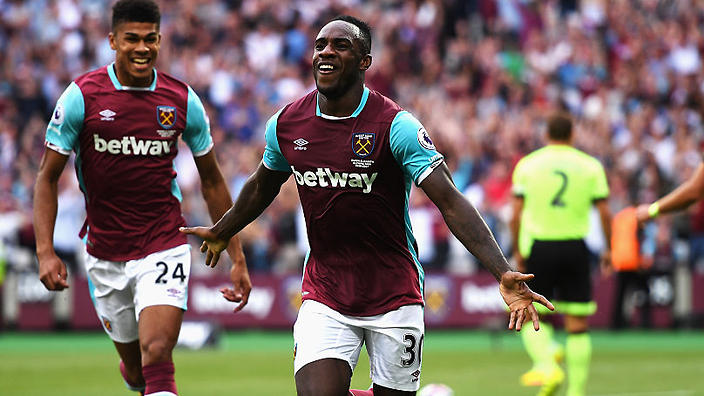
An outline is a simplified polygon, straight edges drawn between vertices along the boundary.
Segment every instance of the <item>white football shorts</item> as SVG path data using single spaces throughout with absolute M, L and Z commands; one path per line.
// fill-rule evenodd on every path
M 350 316 L 342 314 L 317 301 L 305 300 L 300 309 L 294 327 L 294 373 L 309 363 L 326 358 L 340 359 L 347 362 L 354 372 L 359 357 L 362 345 L 365 344 L 370 361 L 370 377 L 374 383 L 392 389 L 406 391 L 417 391 L 420 383 L 421 362 L 424 332 L 423 307 L 419 305 L 408 305 L 383 314 L 367 317 Z
M 139 315 L 144 308 L 157 305 L 169 305 L 186 310 L 188 286 L 191 264 L 190 245 L 185 244 L 167 250 L 154 253 L 143 258 L 121 262 L 101 260 L 84 251 L 86 271 L 88 276 L 91 297 L 98 316 L 106 332 L 113 341 L 126 343 L 138 340 L 138 323 Z

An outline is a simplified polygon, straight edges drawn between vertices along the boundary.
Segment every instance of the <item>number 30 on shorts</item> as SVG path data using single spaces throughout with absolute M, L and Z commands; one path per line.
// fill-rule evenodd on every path
M 406 346 L 404 350 L 405 356 L 401 360 L 402 366 L 411 366 L 416 361 L 416 355 L 418 359 L 418 363 L 420 366 L 422 355 L 422 346 L 424 335 L 422 335 L 418 341 L 415 335 L 411 334 L 404 334 L 403 341 Z
M 168 275 L 173 279 L 179 279 L 183 283 L 186 279 L 186 275 L 184 274 L 183 265 L 182 263 L 177 263 L 173 269 L 173 271 L 171 271 L 168 264 L 162 261 L 160 261 L 155 264 L 157 268 L 161 271 L 161 274 L 156 278 L 155 283 L 158 284 L 166 284 Z

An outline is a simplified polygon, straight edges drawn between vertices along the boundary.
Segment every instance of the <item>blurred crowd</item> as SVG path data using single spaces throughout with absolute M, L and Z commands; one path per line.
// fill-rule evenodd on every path
M 163 38 L 158 68 L 189 83 L 205 103 L 220 162 L 234 196 L 260 160 L 264 145 L 264 123 L 280 107 L 313 89 L 311 58 L 314 37 L 325 22 L 338 14 L 352 14 L 369 22 L 373 29 L 372 66 L 367 73 L 366 85 L 394 99 L 422 121 L 452 171 L 457 187 L 466 194 L 483 214 L 507 255 L 511 251 L 506 224 L 510 217 L 511 175 L 514 165 L 524 155 L 544 144 L 545 117 L 558 109 L 567 109 L 576 119 L 576 146 L 601 160 L 607 171 L 611 191 L 610 204 L 614 212 L 631 204 L 651 202 L 685 180 L 701 162 L 704 107 L 704 2 L 692 0 L 539 0 L 289 0 L 165 0 L 161 1 Z M 32 189 L 43 147 L 45 129 L 57 98 L 74 77 L 114 61 L 108 42 L 110 0 L 0 0 L 0 231 L 9 265 L 31 262 L 33 238 L 31 225 Z M 298 272 L 307 248 L 295 186 L 290 180 L 267 212 L 241 233 L 251 271 Z M 429 271 L 473 272 L 477 266 L 450 235 L 437 211 L 419 189 L 412 190 L 411 215 L 422 261 Z M 685 214 L 658 219 L 659 241 L 672 260 L 679 259 L 704 272 L 704 206 L 699 205 Z M 62 179 L 55 245 L 70 257 L 80 248 L 77 234 L 83 221 L 83 202 L 70 164 Z M 184 145 L 176 162 L 185 218 L 190 225 L 209 224 L 191 154 Z M 597 252 L 604 243 L 594 234 L 590 246 Z M 23 249 L 31 254 L 11 254 Z

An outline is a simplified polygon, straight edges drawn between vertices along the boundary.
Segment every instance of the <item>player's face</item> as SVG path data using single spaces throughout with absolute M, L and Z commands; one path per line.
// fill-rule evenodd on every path
M 145 87 L 150 85 L 152 81 L 153 71 L 160 47 L 161 36 L 156 23 L 142 22 L 124 22 L 116 26 L 113 32 L 109 34 L 111 48 L 116 51 L 116 58 L 115 62 L 118 79 L 122 85 L 129 86 Z
M 338 98 L 350 90 L 354 85 L 363 83 L 363 74 L 371 63 L 371 56 L 362 54 L 359 41 L 360 34 L 358 26 L 342 21 L 333 21 L 323 27 L 316 38 L 314 45 L 313 63 L 313 73 L 318 91 L 330 99 Z

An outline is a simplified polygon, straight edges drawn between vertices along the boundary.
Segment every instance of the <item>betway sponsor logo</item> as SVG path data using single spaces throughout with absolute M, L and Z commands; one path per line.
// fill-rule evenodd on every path
M 170 152 L 170 141 L 158 140 L 149 140 L 137 139 L 133 136 L 124 136 L 121 140 L 115 139 L 108 140 L 101 138 L 98 134 L 94 134 L 94 147 L 97 152 L 107 152 L 111 154 L 138 155 L 148 155 L 159 156 Z
M 352 173 L 331 171 L 330 168 L 317 168 L 316 171 L 306 171 L 302 173 L 298 171 L 292 165 L 292 169 L 296 182 L 301 186 L 305 185 L 310 187 L 314 187 L 318 186 L 322 187 L 343 188 L 361 188 L 363 193 L 368 193 L 372 190 L 372 185 L 378 175 L 377 171 L 371 174 L 365 173 Z
M 471 282 L 466 282 L 461 287 L 461 305 L 465 312 L 470 313 L 496 313 L 505 312 L 506 306 L 500 294 L 498 287 L 494 284 L 483 286 L 478 285 Z

